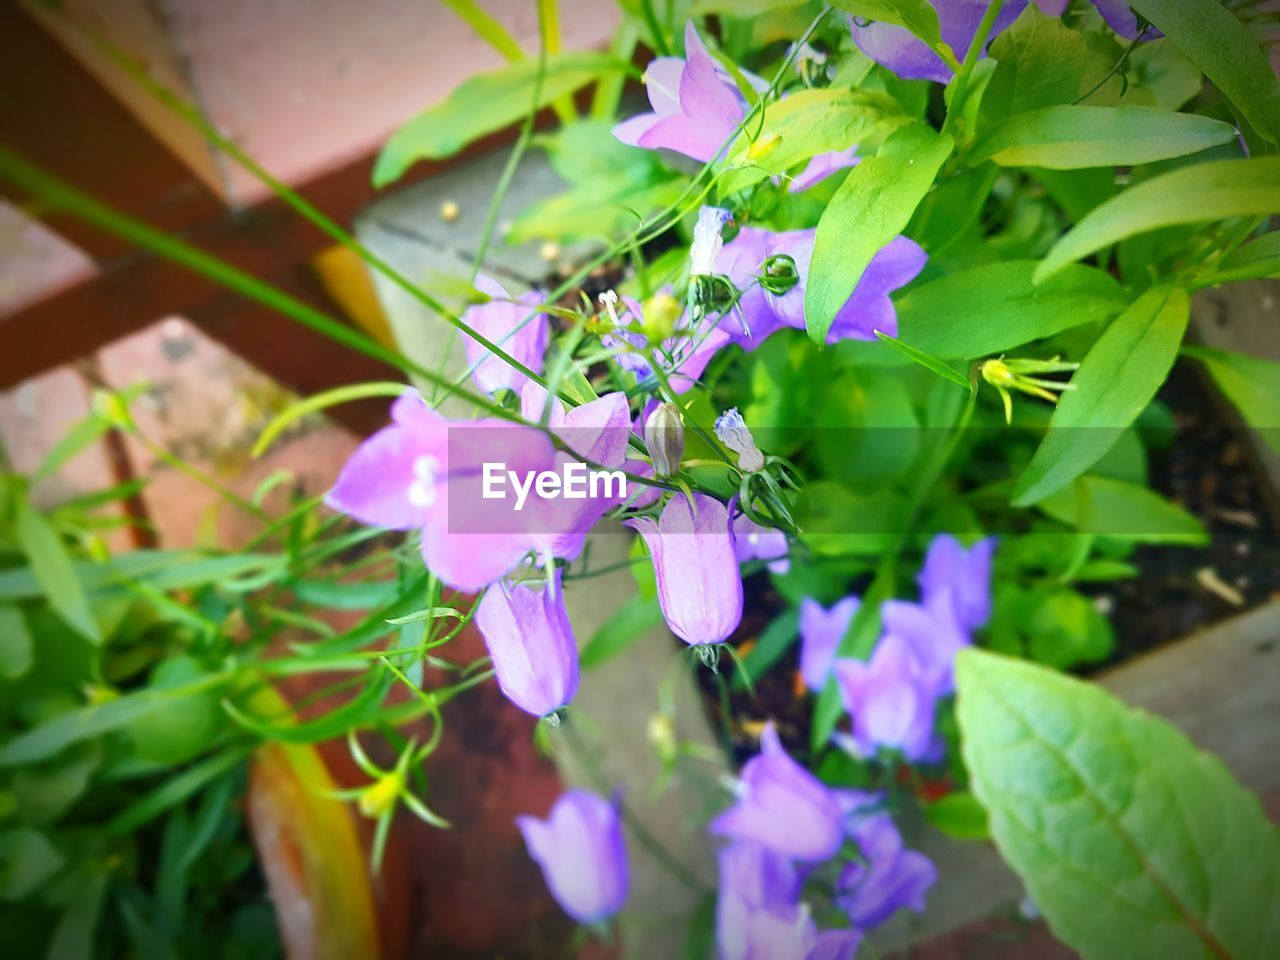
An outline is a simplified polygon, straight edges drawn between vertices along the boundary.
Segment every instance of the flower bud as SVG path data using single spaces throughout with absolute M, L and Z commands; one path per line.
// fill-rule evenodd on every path
M 747 154 L 748 161 L 757 161 L 762 159 L 775 151 L 782 141 L 782 136 L 774 131 L 757 139 L 749 148 Z
M 644 427 L 644 436 L 657 477 L 673 476 L 679 472 L 685 443 L 682 415 L 673 403 L 662 403 L 649 415 Z
M 682 310 L 680 303 L 667 291 L 657 292 L 643 304 L 642 309 L 644 330 L 650 343 L 661 344 L 673 335 Z
M 124 399 L 114 392 L 105 390 L 97 390 L 92 396 L 92 409 L 94 414 L 98 419 L 123 432 L 130 433 L 135 431 L 136 426 L 131 413 Z
M 790 291 L 799 281 L 799 273 L 794 258 L 786 254 L 774 254 L 763 261 L 760 267 L 760 285 L 769 293 L 780 296 Z
M 357 802 L 361 814 L 372 819 L 377 819 L 393 809 L 405 786 L 404 776 L 398 769 L 383 775 L 360 793 Z

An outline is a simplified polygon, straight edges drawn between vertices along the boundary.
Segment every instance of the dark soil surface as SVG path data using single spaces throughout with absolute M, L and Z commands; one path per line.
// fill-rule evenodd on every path
M 1138 577 L 1080 588 L 1094 597 L 1115 628 L 1116 646 L 1112 659 L 1087 671 L 1104 669 L 1280 597 L 1280 530 L 1268 508 L 1267 480 L 1234 416 L 1208 388 L 1195 368 L 1185 362 L 1178 365 L 1158 396 L 1172 413 L 1176 430 L 1167 448 L 1149 451 L 1151 487 L 1199 518 L 1211 535 L 1204 547 L 1139 546 L 1129 560 L 1140 570 Z M 797 684 L 798 645 L 758 682 L 755 699 L 740 691 L 729 693 L 734 758 L 741 762 L 758 750 L 758 733 L 765 720 L 775 720 L 784 743 L 800 757 L 807 756 L 813 699 Z M 753 641 L 785 605 L 765 573 L 761 572 L 747 579 L 744 592 L 748 600 L 741 627 L 731 642 L 741 648 Z M 725 730 L 719 681 L 707 670 L 698 671 L 715 728 Z M 734 669 L 726 659 L 721 662 L 730 680 Z

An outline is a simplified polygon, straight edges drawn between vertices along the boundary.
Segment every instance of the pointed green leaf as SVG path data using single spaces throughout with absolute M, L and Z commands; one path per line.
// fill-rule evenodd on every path
M 89 607 L 71 560 L 59 536 L 37 510 L 24 498 L 17 505 L 15 523 L 17 536 L 35 577 L 50 605 L 67 623 L 86 639 L 96 644 L 102 641 L 101 633 Z
M 1070 328 L 1116 316 L 1126 305 L 1119 285 L 1101 270 L 1074 264 L 1044 284 L 1034 285 L 1032 277 L 1037 265 L 1034 261 L 1008 261 L 989 264 L 947 276 L 912 289 L 896 303 L 901 341 L 937 357 L 970 359 L 993 355 Z
M 1057 937 L 1087 957 L 1175 957 L 1262 958 L 1280 955 L 1280 835 L 1264 816 L 1259 801 L 1236 782 L 1220 760 L 1202 752 L 1168 723 L 1130 708 L 1099 687 L 1026 662 L 968 648 L 957 658 L 958 718 L 973 791 L 988 812 L 992 836 L 1003 857 L 1020 876 Z
M 449 157 L 473 141 L 518 121 L 527 114 L 533 102 L 534 85 L 539 68 L 539 58 L 525 58 L 499 69 L 470 78 L 455 89 L 445 101 L 417 115 L 393 134 L 378 157 L 373 174 L 374 185 L 381 188 L 400 178 L 416 161 Z M 569 52 L 546 57 L 545 69 L 537 106 L 541 108 L 564 95 L 572 93 L 605 75 L 622 69 L 622 64 L 609 55 L 595 52 Z
M 819 220 L 805 298 L 805 316 L 808 333 L 815 342 L 823 344 L 837 312 L 849 298 L 875 254 L 903 231 L 953 148 L 952 138 L 919 124 L 897 130 L 885 140 L 876 156 L 862 161 L 843 181 Z
M 31 668 L 34 658 L 34 646 L 32 637 L 21 611 L 17 606 L 0 606 L 0 680 L 14 680 L 23 676 Z
M 969 380 L 944 361 L 924 351 L 920 350 L 877 330 L 875 334 L 882 341 L 890 344 L 914 362 L 928 369 L 944 379 L 965 389 L 971 389 L 972 385 Z
M 1125 238 L 1169 226 L 1190 224 L 1241 216 L 1259 216 L 1280 213 L 1280 157 L 1268 157 L 1215 161 L 1186 166 L 1141 182 L 1092 210 L 1051 249 L 1034 276 L 1039 283 L 1072 263 Z
M 1131 0 L 1131 6 L 1167 36 L 1172 43 L 1206 75 L 1254 129 L 1272 143 L 1280 143 L 1280 88 L 1273 69 L 1257 38 L 1218 0 Z
M 1029 166 L 1059 170 L 1110 166 L 1130 166 L 1192 154 L 1234 140 L 1238 134 L 1232 125 L 1206 117 L 1137 106 L 1106 107 L 1061 105 L 1017 115 L 1000 124 L 975 147 L 975 159 L 990 159 L 1002 166 Z
M 1048 515 L 1073 526 L 1080 532 L 1131 540 L 1137 542 L 1205 545 L 1209 537 L 1198 519 L 1145 486 L 1102 476 L 1085 476 L 1039 501 L 1036 506 Z
M 1182 353 L 1203 363 L 1219 388 L 1236 407 L 1246 422 L 1257 430 L 1271 448 L 1280 454 L 1280 363 L 1256 357 L 1202 347 L 1188 346 L 1183 348 Z
M 1084 358 L 1050 420 L 1049 429 L 1014 490 L 1013 501 L 1016 506 L 1027 506 L 1058 490 L 1097 462 L 1150 402 L 1165 379 L 1177 355 L 1189 319 L 1189 298 L 1183 290 L 1164 287 L 1147 291 L 1105 330 Z

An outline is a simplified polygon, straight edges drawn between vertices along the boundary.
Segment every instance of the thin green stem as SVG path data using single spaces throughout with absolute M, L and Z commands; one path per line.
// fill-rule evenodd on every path
M 953 82 L 952 94 L 950 102 L 957 109 L 965 103 L 965 93 L 974 68 L 989 40 L 996 21 L 1004 4 L 1004 0 L 991 0 L 981 20 Z M 949 110 L 943 125 L 943 131 L 948 132 L 955 121 L 957 110 Z

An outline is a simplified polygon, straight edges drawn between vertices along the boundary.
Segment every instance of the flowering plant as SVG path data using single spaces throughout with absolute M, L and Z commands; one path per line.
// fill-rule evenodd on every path
M 398 358 L 418 387 L 395 387 L 390 425 L 367 438 L 335 480 L 327 506 L 368 526 L 406 532 L 418 556 L 405 561 L 390 621 L 412 637 L 379 661 L 378 684 L 394 673 L 436 708 L 420 665 L 474 620 L 511 707 L 544 719 L 539 736 L 563 748 L 593 666 L 637 640 L 640 629 L 577 637 L 566 604 L 595 571 L 586 539 L 615 520 L 636 533 L 636 598 L 618 602 L 659 615 L 690 654 L 680 662 L 729 694 L 795 671 L 804 724 L 763 717 L 735 777 L 700 824 L 718 845 L 714 945 L 720 957 L 849 958 L 896 912 L 926 912 L 939 870 L 903 837 L 914 810 L 951 835 L 992 839 L 1058 937 L 1087 955 L 1113 956 L 1140 942 L 1187 954 L 1262 956 L 1275 952 L 1280 842 L 1252 796 L 1169 726 L 1060 671 L 1108 660 L 1116 639 L 1088 586 L 1130 574 L 1136 544 L 1203 545 L 1202 522 L 1147 487 L 1145 441 L 1156 397 L 1183 345 L 1195 290 L 1280 272 L 1280 247 L 1267 219 L 1280 212 L 1280 91 L 1243 5 L 1204 0 L 873 0 L 623 4 L 611 53 L 560 53 L 553 4 L 541 3 L 542 53 L 468 82 L 392 136 L 374 172 L 378 185 L 524 117 L 510 170 L 536 142 L 569 188 L 522 211 L 505 238 L 592 251 L 534 292 L 480 272 L 496 216 L 490 216 L 463 305 L 456 311 L 357 248 L 457 330 L 468 366 L 454 379 L 417 359 Z M 628 797 L 603 784 L 522 816 L 518 826 L 554 897 L 574 920 L 597 929 L 626 908 L 633 889 Z M 1249 423 L 1274 428 L 1275 365 L 1217 352 L 1207 366 Z M 402 800 L 425 820 L 439 822 L 395 769 L 359 795 L 380 818 Z M 574 465 L 627 481 L 574 499 L 547 477 Z M 498 461 L 524 496 L 493 501 L 482 480 Z M 474 4 L 454 5 L 502 49 L 516 43 Z M 638 58 L 645 101 L 619 105 Z M 661 722 L 653 739 L 664 761 L 682 752 Z M 444 396 L 464 400 L 481 418 L 440 412 Z M 550 105 L 563 122 L 535 137 L 538 112 Z M 592 87 L 590 116 L 578 117 L 571 94 Z M 615 271 L 612 289 L 593 283 L 599 267 Z

